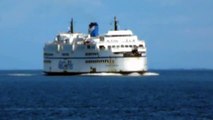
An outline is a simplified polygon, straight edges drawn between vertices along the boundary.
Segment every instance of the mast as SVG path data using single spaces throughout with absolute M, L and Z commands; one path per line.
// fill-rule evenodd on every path
M 73 33 L 74 33 L 74 29 L 73 26 L 74 28 L 73 23 L 73 18 L 71 19 L 70 28 L 70 32 Z
M 117 31 L 118 29 L 118 22 L 116 16 L 114 18 L 114 30 Z

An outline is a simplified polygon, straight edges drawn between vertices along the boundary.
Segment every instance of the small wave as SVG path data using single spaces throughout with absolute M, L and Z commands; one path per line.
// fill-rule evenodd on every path
M 20 73 L 15 73 L 11 74 L 7 74 L 10 76 L 33 76 L 33 74 Z
M 135 72 L 128 74 L 128 76 L 142 76 L 142 74 Z
M 159 76 L 160 74 L 159 73 L 151 72 L 147 72 L 142 75 L 144 76 Z
M 160 73 L 151 72 L 147 72 L 142 74 L 135 72 L 133 73 L 131 73 L 127 75 L 126 74 L 116 73 L 92 73 L 80 74 L 83 76 L 158 76 L 159 74 Z
M 142 74 L 135 72 L 128 74 L 128 76 L 158 76 L 159 74 L 160 73 L 150 72 L 146 72 Z
M 87 74 L 82 74 L 80 75 L 87 76 L 122 76 L 122 74 L 118 73 L 85 73 Z

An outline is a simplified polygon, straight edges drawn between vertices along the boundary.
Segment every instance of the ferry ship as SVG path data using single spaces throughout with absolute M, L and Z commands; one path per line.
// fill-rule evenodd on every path
M 43 71 L 48 75 L 71 75 L 91 73 L 112 73 L 129 74 L 137 72 L 137 73 L 142 74 L 147 71 L 147 67 L 146 46 L 144 40 L 139 40 L 138 36 L 134 35 L 131 30 L 122 30 L 118 29 L 118 22 L 115 16 L 114 21 L 114 29 L 109 31 L 105 34 L 99 36 L 99 25 L 95 22 L 91 22 L 89 25 L 88 34 L 74 32 L 73 19 L 71 20 L 70 31 L 58 34 L 53 41 L 45 44 L 43 54 Z

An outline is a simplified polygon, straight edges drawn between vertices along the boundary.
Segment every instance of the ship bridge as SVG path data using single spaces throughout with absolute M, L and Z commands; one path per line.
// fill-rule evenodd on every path
M 133 36 L 133 34 L 131 30 L 121 30 L 117 31 L 108 31 L 106 35 L 104 36 L 109 37 L 120 37 L 129 36 Z

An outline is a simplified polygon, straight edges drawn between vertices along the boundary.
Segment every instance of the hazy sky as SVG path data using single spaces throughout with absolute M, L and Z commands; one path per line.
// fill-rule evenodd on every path
M 68 31 L 69 22 L 72 17 L 74 17 L 75 31 L 80 32 L 87 32 L 89 22 L 96 21 L 99 23 L 100 33 L 104 33 L 113 28 L 113 17 L 116 16 L 119 20 L 119 25 L 121 29 L 130 29 L 142 39 L 146 41 L 148 49 L 148 64 L 150 69 L 158 69 L 183 68 L 187 69 L 198 68 L 208 68 L 213 69 L 213 6 L 213 0 L 0 0 L 0 69 L 42 69 L 43 55 L 43 49 L 44 43 L 52 40 L 58 32 Z

